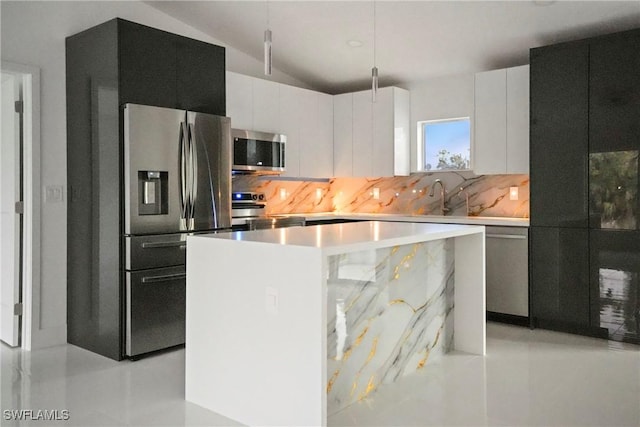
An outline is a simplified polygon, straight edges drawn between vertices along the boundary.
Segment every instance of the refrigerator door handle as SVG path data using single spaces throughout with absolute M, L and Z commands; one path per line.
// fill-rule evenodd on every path
M 193 130 L 193 125 L 189 123 L 187 125 L 187 130 L 189 145 L 189 172 L 190 176 L 189 183 L 189 217 L 190 223 L 188 228 L 189 230 L 194 229 L 195 207 L 197 196 L 197 181 L 198 177 L 197 156 L 197 151 L 195 137 L 195 133 Z
M 180 122 L 179 147 L 179 174 L 180 186 L 179 184 L 180 192 L 180 204 L 181 220 L 188 222 L 187 214 L 188 212 L 187 208 L 189 196 L 187 189 L 187 174 L 188 176 L 187 167 L 187 158 L 188 144 L 185 122 Z

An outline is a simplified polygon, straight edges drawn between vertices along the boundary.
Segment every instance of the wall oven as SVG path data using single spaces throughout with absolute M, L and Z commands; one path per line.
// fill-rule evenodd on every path
M 262 132 L 232 129 L 231 133 L 233 144 L 233 163 L 232 170 L 236 173 L 272 173 L 277 174 L 285 171 L 285 158 L 286 136 L 281 134 L 274 134 Z

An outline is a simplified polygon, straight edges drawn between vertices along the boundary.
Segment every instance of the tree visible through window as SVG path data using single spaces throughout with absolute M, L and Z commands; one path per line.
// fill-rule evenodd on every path
M 422 137 L 423 151 L 423 170 L 428 171 L 441 170 L 466 170 L 470 169 L 470 122 L 469 118 L 461 118 L 457 119 L 453 119 L 419 122 Z

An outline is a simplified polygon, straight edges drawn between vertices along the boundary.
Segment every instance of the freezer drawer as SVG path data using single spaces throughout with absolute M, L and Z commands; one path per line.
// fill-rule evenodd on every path
M 126 356 L 133 356 L 185 343 L 185 307 L 186 271 L 184 265 L 175 267 L 155 269 L 126 273 Z
M 126 270 L 138 270 L 179 265 L 184 265 L 186 261 L 186 233 L 145 236 L 137 236 L 125 237 L 126 251 Z

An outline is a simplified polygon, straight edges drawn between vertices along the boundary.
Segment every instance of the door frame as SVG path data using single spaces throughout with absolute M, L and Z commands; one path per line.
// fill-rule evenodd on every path
M 40 334 L 41 266 L 41 180 L 40 133 L 41 125 L 40 92 L 40 71 L 38 67 L 2 61 L 0 67 L 2 71 L 22 76 L 23 97 L 23 201 L 24 199 L 22 265 L 23 282 L 22 297 L 23 302 L 21 347 L 26 350 L 31 350 L 46 345 L 44 334 Z

